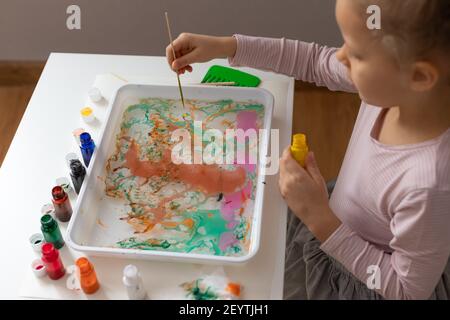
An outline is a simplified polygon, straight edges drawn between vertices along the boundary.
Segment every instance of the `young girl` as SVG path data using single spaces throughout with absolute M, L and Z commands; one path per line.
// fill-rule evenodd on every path
M 336 15 L 345 43 L 339 50 L 292 40 L 261 38 L 238 35 L 231 37 L 213 37 L 183 33 L 174 43 L 178 59 L 174 60 L 170 48 L 167 48 L 167 57 L 172 69 L 182 73 L 193 70 L 190 64 L 228 56 L 231 66 L 245 66 L 278 72 L 331 89 L 359 93 L 363 102 L 334 191 L 329 201 L 324 181 L 311 152 L 308 156 L 305 169 L 296 163 L 286 148 L 280 162 L 280 189 L 292 212 L 289 217 L 285 272 L 285 299 L 446 299 L 450 297 L 450 148 L 450 0 L 337 0 Z M 368 6 L 374 4 L 381 8 L 381 30 L 369 30 L 366 23 Z

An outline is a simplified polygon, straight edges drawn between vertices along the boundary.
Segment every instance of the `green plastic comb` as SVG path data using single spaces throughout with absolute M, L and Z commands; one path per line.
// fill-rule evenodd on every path
M 234 82 L 234 86 L 247 87 L 258 87 L 262 80 L 253 75 L 234 69 L 222 66 L 217 65 L 213 65 L 208 71 L 204 77 L 201 83 L 213 83 Z

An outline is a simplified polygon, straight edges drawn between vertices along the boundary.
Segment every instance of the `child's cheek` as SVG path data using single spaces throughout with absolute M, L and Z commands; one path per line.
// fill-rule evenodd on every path
M 388 106 L 390 102 L 390 98 L 385 89 L 386 85 L 386 81 L 379 72 L 370 66 L 361 64 L 352 70 L 352 78 L 362 100 L 368 104 L 376 106 Z
M 378 106 L 387 108 L 392 106 L 401 105 L 404 97 L 408 95 L 404 90 L 401 85 L 400 80 L 398 73 L 392 72 L 392 73 L 386 68 L 381 68 L 375 72 L 371 80 L 370 78 L 371 84 L 371 97 L 370 97 L 373 102 L 372 104 Z
M 364 67 L 356 63 L 352 65 L 351 76 L 351 78 L 354 84 L 357 89 L 362 100 L 365 100 L 366 97 L 371 96 L 371 85 L 370 76 L 367 72 L 367 70 L 364 70 Z

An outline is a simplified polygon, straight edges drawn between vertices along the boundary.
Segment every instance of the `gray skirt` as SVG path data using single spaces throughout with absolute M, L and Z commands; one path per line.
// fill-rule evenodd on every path
M 369 289 L 366 285 L 354 276 L 341 264 L 325 253 L 320 248 L 320 243 L 307 228 L 294 214 L 289 211 L 288 219 L 287 232 L 285 264 L 284 291 L 284 299 L 293 300 L 381 300 L 384 298 L 373 290 Z M 450 262 L 449 262 L 434 292 L 430 298 L 432 300 L 448 300 L 450 296 Z

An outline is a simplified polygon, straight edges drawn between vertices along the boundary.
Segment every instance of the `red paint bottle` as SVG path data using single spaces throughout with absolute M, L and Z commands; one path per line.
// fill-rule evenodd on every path
M 60 258 L 58 250 L 54 247 L 52 243 L 45 243 L 42 247 L 42 260 L 45 265 L 48 276 L 55 281 L 65 275 L 65 269 L 63 264 Z
M 53 199 L 52 200 L 55 210 L 55 214 L 56 218 L 62 222 L 67 222 L 70 220 L 72 213 L 72 209 L 70 201 L 67 194 L 63 189 L 63 188 L 59 186 L 55 186 L 52 190 L 52 195 Z

